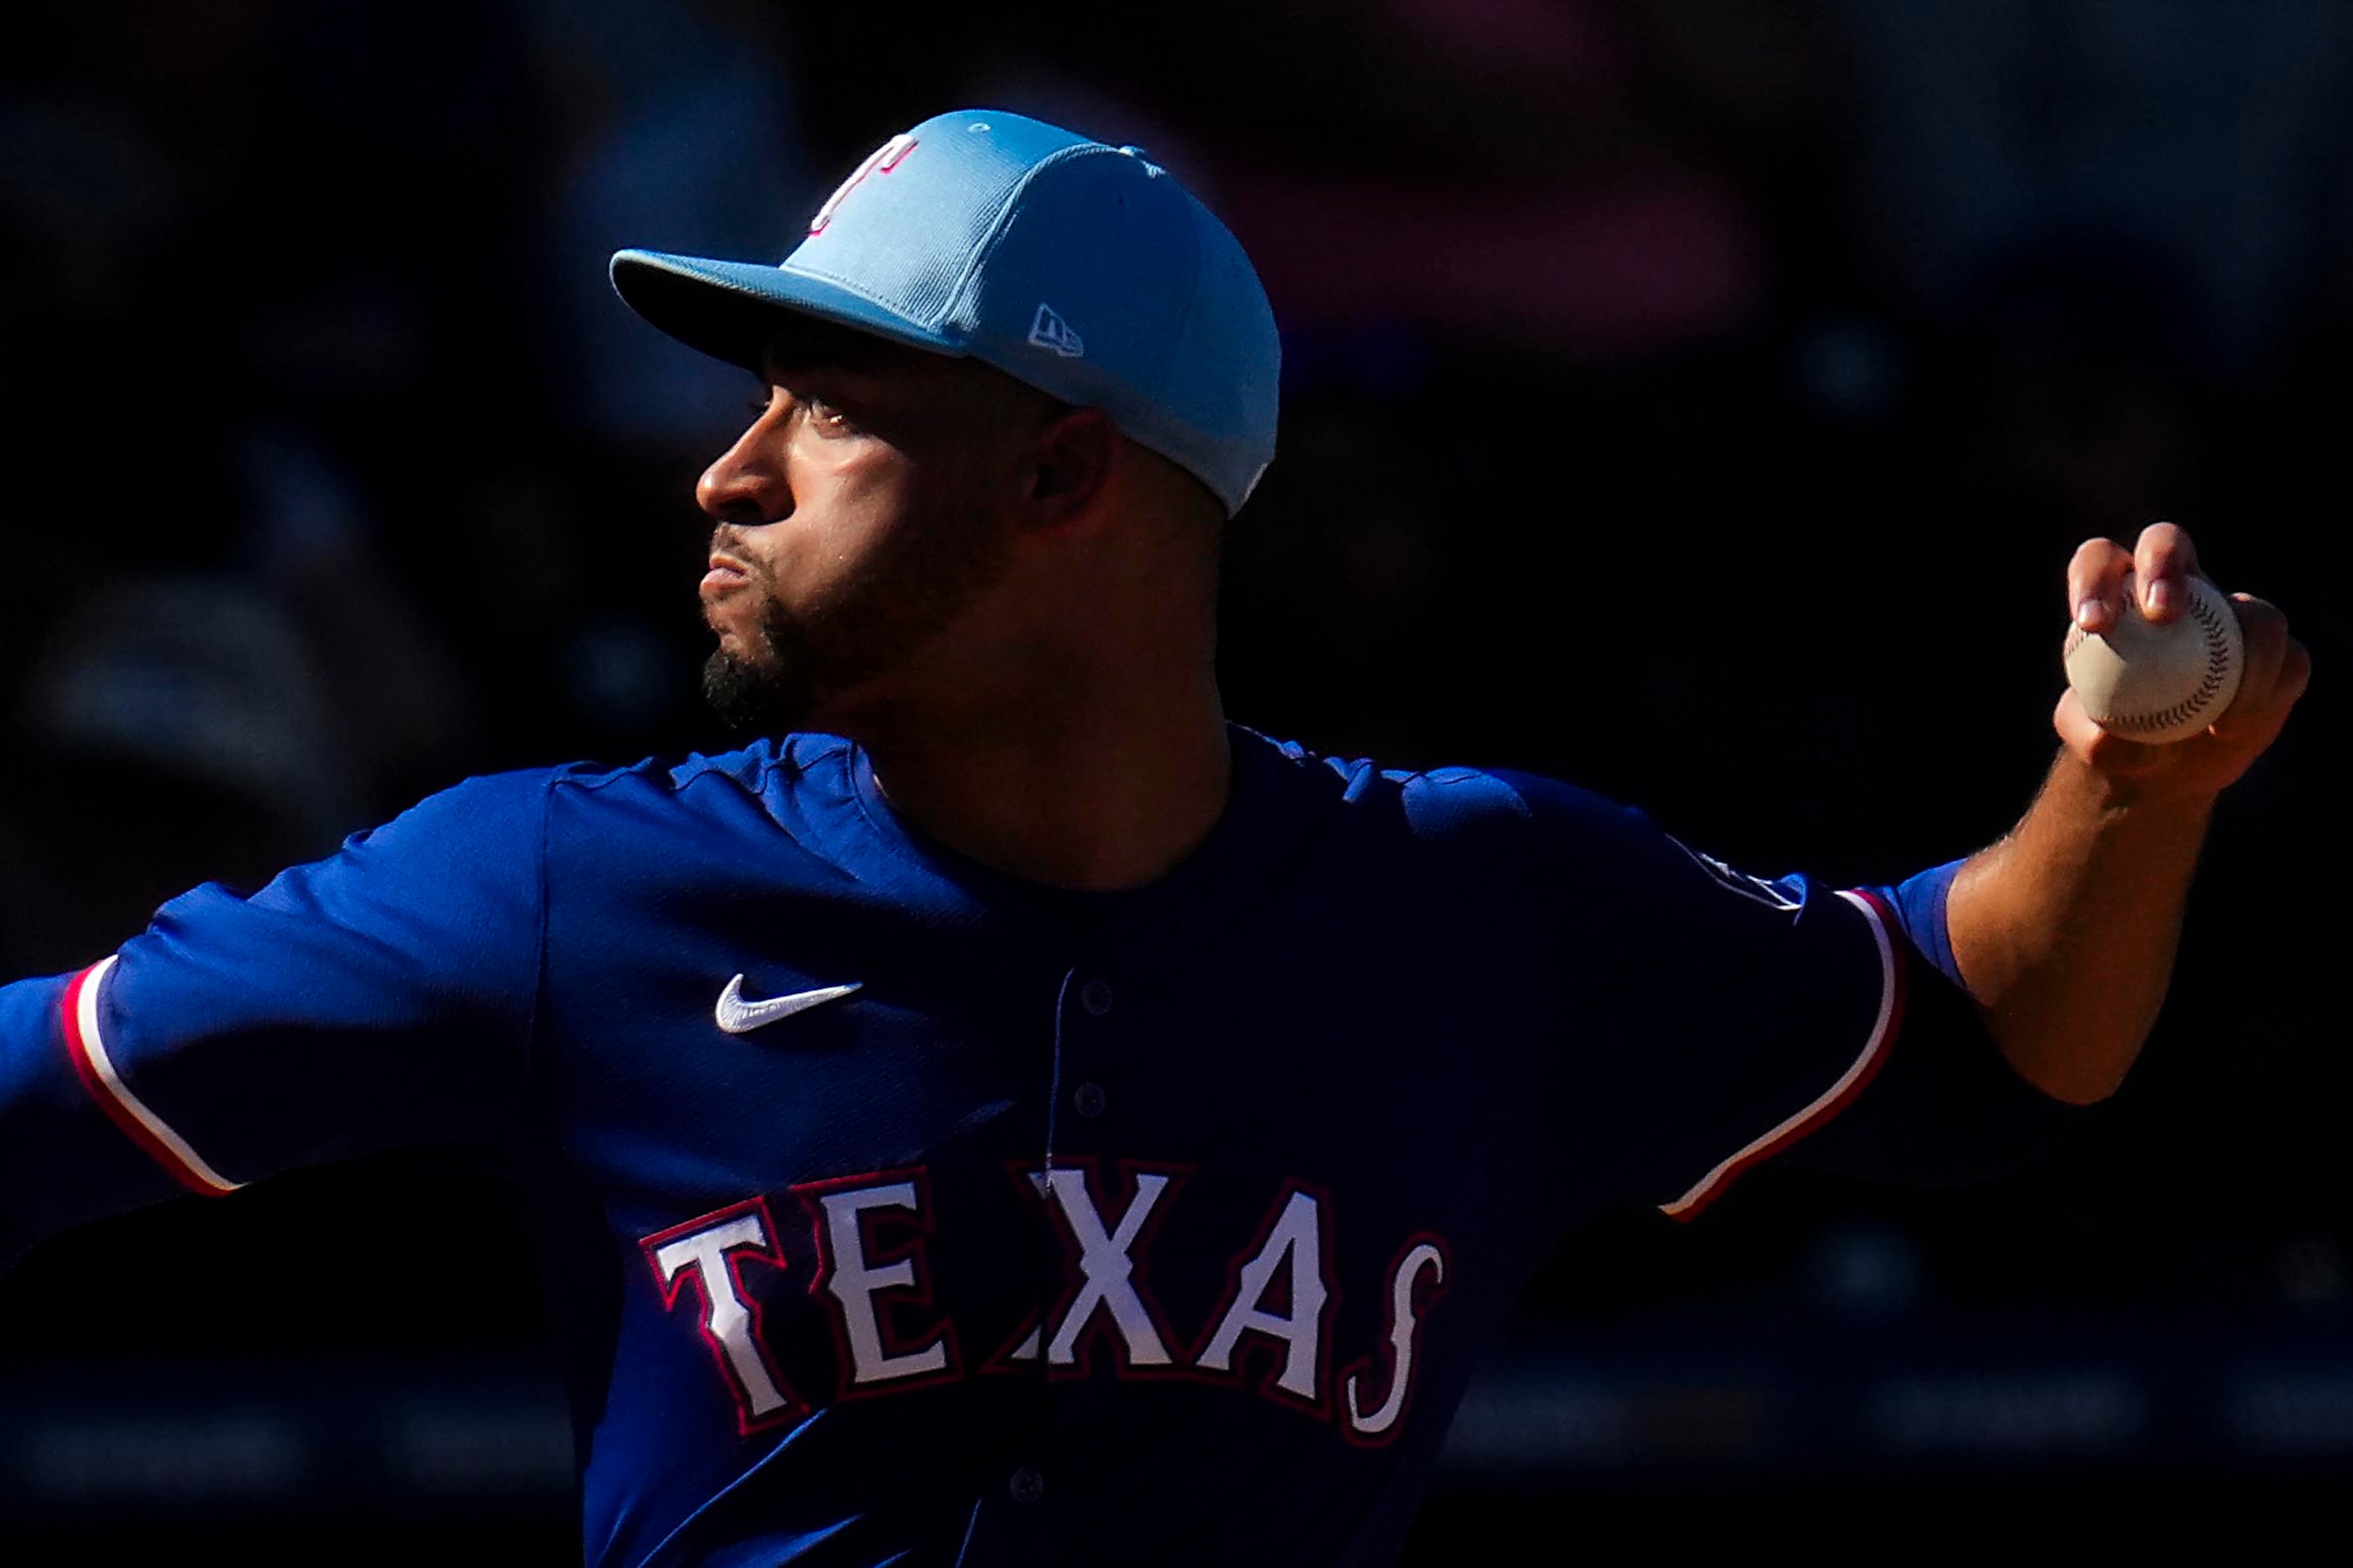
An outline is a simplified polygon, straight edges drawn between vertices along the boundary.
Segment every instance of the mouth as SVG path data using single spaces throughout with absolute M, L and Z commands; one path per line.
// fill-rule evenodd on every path
M 714 552 L 709 558 L 707 573 L 701 584 L 701 594 L 706 600 L 733 592 L 749 580 L 749 569 L 741 560 L 723 552 Z

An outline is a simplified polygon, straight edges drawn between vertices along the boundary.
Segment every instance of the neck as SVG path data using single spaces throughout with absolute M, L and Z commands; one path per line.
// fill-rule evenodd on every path
M 1090 891 L 1145 887 L 1171 871 L 1208 838 L 1225 810 L 1232 786 L 1232 759 L 1219 695 L 1208 663 L 1154 672 L 1112 661 L 1082 660 L 1031 683 L 1018 696 L 947 711 L 879 715 L 853 728 L 894 811 L 946 846 L 985 865 L 1034 881 Z

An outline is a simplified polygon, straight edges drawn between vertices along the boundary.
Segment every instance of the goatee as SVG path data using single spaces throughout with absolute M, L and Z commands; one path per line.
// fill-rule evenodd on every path
M 782 734 L 807 727 L 818 705 L 818 695 L 802 665 L 787 664 L 778 650 L 779 642 L 791 637 L 789 619 L 772 598 L 764 604 L 757 631 L 763 655 L 756 662 L 741 658 L 722 647 L 709 656 L 702 671 L 702 693 L 707 705 L 731 731 L 756 734 Z
M 1005 575 L 1012 557 L 1007 527 L 975 510 L 961 510 L 926 524 L 903 526 L 867 565 L 828 600 L 804 611 L 786 609 L 765 570 L 753 565 L 748 585 L 763 595 L 750 654 L 731 652 L 724 644 L 705 663 L 702 684 L 705 700 L 723 722 L 736 730 L 766 736 L 822 726 L 841 700 L 899 668 Z M 717 537 L 727 542 L 731 530 L 723 524 Z

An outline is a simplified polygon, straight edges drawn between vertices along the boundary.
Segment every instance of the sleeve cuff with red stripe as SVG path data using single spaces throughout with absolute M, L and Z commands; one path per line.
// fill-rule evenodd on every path
M 82 1083 L 105 1113 L 136 1144 L 186 1189 L 204 1195 L 222 1196 L 244 1184 L 226 1178 L 128 1086 L 108 1047 L 101 1023 L 100 1005 L 104 985 L 118 962 L 111 957 L 74 976 L 65 990 L 62 1004 L 62 1032 L 67 1051 Z
M 1669 1217 L 1686 1222 L 1696 1217 L 1744 1172 L 1793 1145 L 1834 1119 L 1861 1095 L 1882 1068 L 1902 1026 L 1905 985 L 1906 945 L 1895 912 L 1878 891 L 1843 890 L 1838 895 L 1863 912 L 1879 953 L 1882 981 L 1879 1008 L 1861 1049 L 1841 1076 L 1810 1102 L 1715 1166 L 1682 1196 L 1660 1207 Z

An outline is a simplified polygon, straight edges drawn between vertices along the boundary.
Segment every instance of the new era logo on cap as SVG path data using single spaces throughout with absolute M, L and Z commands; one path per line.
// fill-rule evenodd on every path
M 888 141 L 854 169 L 815 215 L 806 238 L 781 264 L 716 260 L 631 249 L 613 258 L 612 279 L 622 298 L 660 329 L 702 351 L 758 371 L 784 312 L 800 312 L 932 352 L 975 357 L 1067 403 L 1103 409 L 1124 434 L 1199 478 L 1231 513 L 1246 500 L 1274 452 L 1280 347 L 1271 313 L 1256 274 L 1237 241 L 1177 181 L 1137 153 L 1008 112 L 966 110 L 935 117 Z
M 1083 339 L 1046 303 L 1039 302 L 1028 339 L 1030 343 L 1046 348 L 1066 358 L 1082 358 L 1084 352 Z

